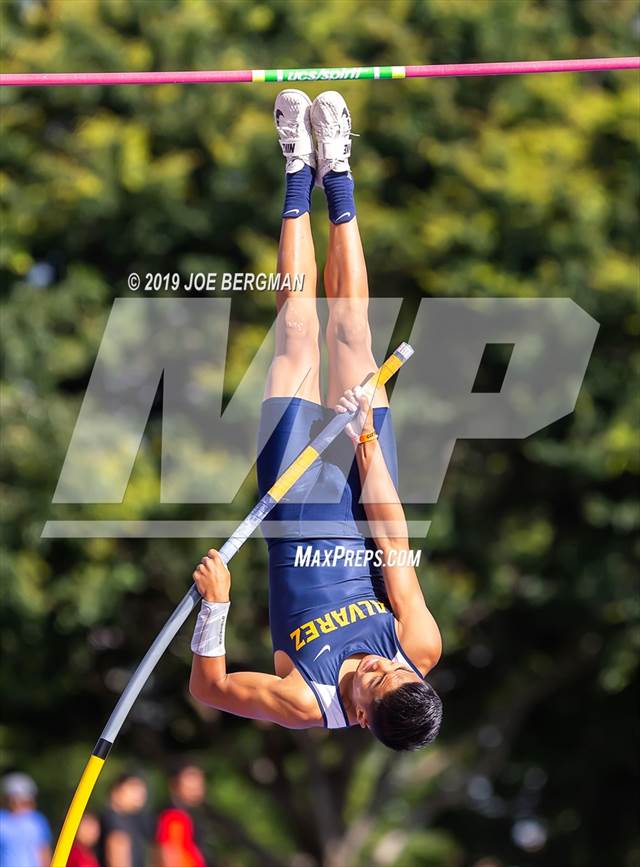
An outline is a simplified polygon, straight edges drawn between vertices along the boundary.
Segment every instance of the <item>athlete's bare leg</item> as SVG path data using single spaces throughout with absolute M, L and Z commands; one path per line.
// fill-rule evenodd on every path
M 333 407 L 346 390 L 363 381 L 366 376 L 378 368 L 371 349 L 371 334 L 368 319 L 368 303 L 369 295 L 366 265 L 357 221 L 355 217 L 349 222 L 336 225 L 330 222 L 328 254 L 324 272 L 325 291 L 329 302 L 329 317 L 326 335 L 329 358 L 329 380 L 327 404 Z M 373 406 L 387 406 L 388 402 L 384 388 L 379 388 L 374 399 Z
M 304 214 L 296 219 L 282 219 L 277 268 L 279 275 L 290 275 L 292 286 L 297 275 L 304 275 L 304 287 L 302 291 L 283 290 L 276 293 L 278 316 L 276 328 L 276 345 L 266 384 L 264 398 L 280 396 L 296 396 L 321 404 L 319 381 L 319 324 L 316 307 L 317 270 L 309 214 Z

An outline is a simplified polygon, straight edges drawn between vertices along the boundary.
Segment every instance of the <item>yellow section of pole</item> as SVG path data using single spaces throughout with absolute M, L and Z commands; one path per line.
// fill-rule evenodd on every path
M 394 353 L 383 363 L 378 372 L 376 382 L 376 387 L 380 387 L 386 383 L 397 371 L 403 365 L 403 360 Z
M 51 862 L 51 867 L 66 867 L 70 851 L 87 804 L 96 782 L 104 766 L 105 760 L 95 755 L 91 755 L 77 787 L 63 824 Z
M 318 456 L 318 452 L 309 444 L 301 453 L 292 464 L 279 478 L 273 485 L 268 492 L 277 503 L 285 493 L 286 494 L 293 485 L 303 474 L 315 460 Z

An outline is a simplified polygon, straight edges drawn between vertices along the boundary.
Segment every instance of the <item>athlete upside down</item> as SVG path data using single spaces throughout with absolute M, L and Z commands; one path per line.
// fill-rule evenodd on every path
M 286 538 L 269 538 L 269 606 L 276 675 L 253 672 L 227 673 L 223 638 L 232 579 L 218 552 L 210 549 L 192 575 L 203 600 L 192 644 L 194 653 L 190 692 L 203 703 L 244 717 L 271 721 L 289 728 L 362 726 L 391 749 L 419 749 L 437 736 L 441 719 L 441 700 L 424 678 L 439 660 L 442 645 L 438 627 L 426 604 L 408 550 L 405 516 L 397 494 L 397 457 L 385 389 L 379 388 L 372 400 L 361 387 L 351 388 L 375 370 L 367 312 L 368 288 L 366 267 L 357 223 L 349 163 L 351 120 L 344 100 L 337 92 L 324 92 L 312 103 L 302 91 L 284 90 L 276 99 L 274 116 L 286 164 L 286 190 L 278 258 L 278 274 L 305 274 L 304 290 L 277 293 L 276 348 L 268 376 L 262 408 L 258 448 L 258 480 L 261 497 L 333 413 L 358 409 L 357 416 L 323 459 L 315 461 L 271 514 L 286 527 Z M 324 279 L 329 308 L 326 340 L 329 356 L 328 406 L 322 404 L 319 381 L 319 323 L 315 304 L 317 275 L 309 212 L 314 182 L 325 190 L 330 214 L 329 244 Z M 320 554 L 303 567 L 294 565 L 300 544 L 309 545 Z M 366 516 L 373 530 L 374 540 L 365 539 L 356 525 Z M 340 560 L 330 557 L 338 547 L 351 555 Z M 359 502 L 366 479 L 365 507 Z

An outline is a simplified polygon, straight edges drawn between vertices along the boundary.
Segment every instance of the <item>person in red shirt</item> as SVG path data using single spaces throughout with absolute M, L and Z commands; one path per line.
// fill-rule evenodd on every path
M 159 815 L 156 832 L 156 841 L 159 867 L 207 867 L 207 862 L 201 848 L 200 833 L 194 822 L 197 811 L 204 803 L 206 792 L 204 774 L 200 768 L 190 763 L 185 763 L 178 766 L 171 776 L 169 784 L 171 805 Z
M 67 867 L 99 867 L 99 863 L 94 851 L 94 847 L 97 843 L 100 835 L 100 826 L 97 817 L 91 813 L 85 813 L 82 818 L 67 862 Z

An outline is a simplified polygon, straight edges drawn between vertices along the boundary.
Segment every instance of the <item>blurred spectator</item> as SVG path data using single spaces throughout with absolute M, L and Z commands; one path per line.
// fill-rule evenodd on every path
M 145 808 L 147 801 L 147 784 L 139 773 L 129 772 L 119 777 L 112 786 L 109 795 L 109 805 L 101 817 L 100 861 L 103 867 L 145 867 L 147 860 L 147 848 L 150 837 L 151 823 Z
M 25 774 L 16 772 L 3 776 L 0 788 L 6 809 L 0 809 L 0 867 L 48 867 L 51 857 L 51 833 L 47 820 L 36 808 L 37 787 L 34 781 Z
M 94 848 L 98 842 L 100 835 L 100 826 L 98 818 L 93 813 L 85 813 L 80 821 L 75 840 L 71 849 L 67 863 L 67 867 L 99 867 L 99 863 L 95 853 Z
M 206 848 L 205 839 L 206 819 L 203 813 L 206 793 L 205 778 L 202 769 L 190 762 L 182 762 L 175 767 L 169 778 L 170 806 L 160 814 L 157 825 L 156 834 L 159 867 L 212 867 L 212 859 L 205 857 Z

